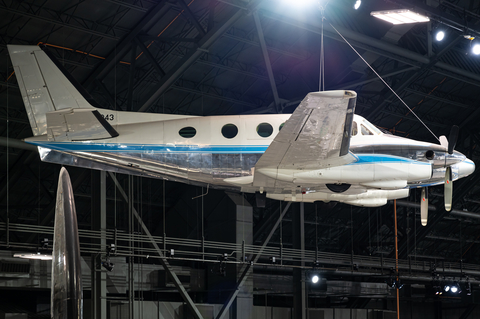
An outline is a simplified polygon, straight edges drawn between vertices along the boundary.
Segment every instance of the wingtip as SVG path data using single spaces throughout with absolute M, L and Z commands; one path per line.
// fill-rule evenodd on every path
M 336 98 L 349 98 L 347 99 L 355 98 L 357 95 L 355 91 L 347 90 L 333 90 L 329 91 L 324 91 L 312 92 L 308 94 L 310 95 L 314 95 L 319 97 Z

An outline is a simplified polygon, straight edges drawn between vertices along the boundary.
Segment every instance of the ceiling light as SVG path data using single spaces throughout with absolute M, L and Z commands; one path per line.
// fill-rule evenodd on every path
M 371 15 L 377 18 L 384 20 L 393 24 L 403 24 L 410 23 L 427 22 L 431 20 L 428 17 L 406 9 L 400 9 L 402 10 L 397 10 L 375 11 L 371 12 Z
M 299 7 L 303 7 L 313 5 L 317 2 L 314 0 L 283 0 L 283 3 L 294 6 Z
M 436 41 L 441 41 L 443 40 L 445 36 L 445 32 L 442 30 L 440 30 L 436 32 L 435 37 Z
M 361 0 L 356 0 L 355 4 L 354 5 L 354 9 L 357 10 L 358 10 L 361 4 Z
M 456 293 L 460 294 L 462 291 L 460 287 L 460 284 L 457 282 L 456 282 L 452 285 L 451 290 L 452 293 Z
M 20 258 L 28 259 L 45 260 L 52 260 L 52 255 L 44 254 L 42 254 L 38 252 L 39 253 L 15 253 L 13 257 Z
M 473 45 L 472 48 L 472 53 L 476 55 L 479 55 L 480 53 L 480 44 L 478 43 L 477 43 Z

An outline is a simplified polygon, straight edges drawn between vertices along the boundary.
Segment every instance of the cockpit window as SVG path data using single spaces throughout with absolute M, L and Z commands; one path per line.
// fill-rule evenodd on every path
M 362 124 L 361 125 L 361 134 L 364 135 L 374 135 L 373 133 Z
M 353 120 L 352 127 L 352 134 L 350 135 L 355 136 L 358 134 L 357 123 L 354 121 Z
M 367 121 L 364 121 L 363 123 L 367 129 L 372 133 L 370 134 L 376 135 L 380 135 L 382 132 L 374 125 Z

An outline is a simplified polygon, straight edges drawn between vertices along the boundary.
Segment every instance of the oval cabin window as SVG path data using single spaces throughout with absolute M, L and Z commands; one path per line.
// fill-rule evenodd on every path
M 196 129 L 192 127 L 184 127 L 179 131 L 179 135 L 185 138 L 191 138 L 195 136 L 196 134 Z
M 236 125 L 232 124 L 227 124 L 223 126 L 221 131 L 223 136 L 226 138 L 230 139 L 235 137 L 238 133 L 238 129 Z
M 262 123 L 258 125 L 256 130 L 257 130 L 258 135 L 265 138 L 265 137 L 269 137 L 273 132 L 273 126 L 268 123 Z
M 286 123 L 282 123 L 281 125 L 280 123 L 279 130 L 280 131 L 282 129 L 285 124 Z

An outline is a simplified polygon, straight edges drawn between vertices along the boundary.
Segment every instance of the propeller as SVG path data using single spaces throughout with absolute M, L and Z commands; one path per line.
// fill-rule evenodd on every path
M 453 152 L 454 148 L 455 148 L 459 133 L 459 128 L 457 125 L 453 125 L 450 132 L 448 140 L 448 152 L 449 154 L 453 154 Z
M 450 211 L 452 207 L 453 187 L 451 166 L 447 166 L 445 171 L 444 192 L 444 202 L 446 211 Z M 453 154 L 454 148 L 455 148 L 459 133 L 459 128 L 457 125 L 453 125 L 450 132 L 448 140 L 448 154 Z
M 422 188 L 421 202 L 420 206 L 421 218 L 421 222 L 422 226 L 426 226 L 428 221 L 428 187 L 424 187 L 426 188 Z
M 445 210 L 450 211 L 452 207 L 453 189 L 452 175 L 452 171 L 451 166 L 446 166 L 445 176 L 444 183 L 444 200 Z M 453 154 L 453 152 L 457 142 L 459 134 L 459 128 L 457 125 L 453 125 L 450 132 L 448 139 L 444 136 L 440 136 L 439 140 L 441 145 L 447 148 L 448 154 Z M 426 226 L 428 221 L 428 188 L 422 189 L 421 210 L 421 220 L 422 226 Z

